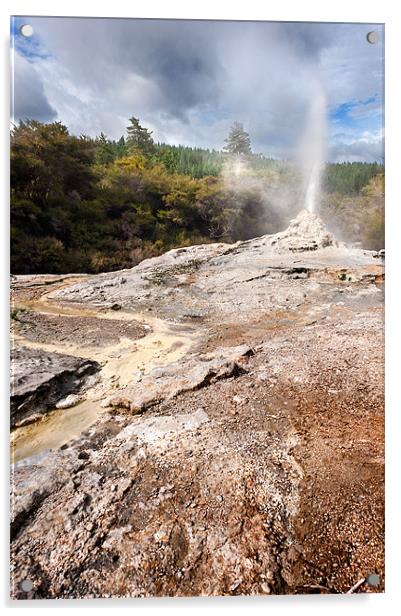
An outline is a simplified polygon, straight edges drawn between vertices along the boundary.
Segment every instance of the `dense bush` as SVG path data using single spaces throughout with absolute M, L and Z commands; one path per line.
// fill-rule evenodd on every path
M 358 196 L 347 196 L 337 193 L 323 194 L 321 206 L 321 214 L 323 218 L 339 238 L 347 242 L 359 243 L 364 248 L 375 250 L 379 250 L 384 247 L 384 174 L 382 173 L 371 178 L 367 185 L 363 187 Z
M 374 176 L 384 173 L 384 166 L 377 163 L 373 163 L 369 164 L 357 162 L 343 162 L 345 163 L 329 164 L 326 167 L 323 182 L 323 187 L 326 193 L 338 193 L 342 195 L 358 195 Z
M 278 231 L 302 208 L 302 184 L 295 166 L 258 155 L 241 155 L 163 144 L 154 144 L 148 131 L 140 126 L 136 118 L 132 118 L 127 137 L 113 142 L 102 134 L 96 139 L 72 136 L 61 123 L 44 124 L 34 121 L 22 122 L 11 131 L 11 268 L 13 273 L 51 273 L 108 271 L 135 265 L 145 258 L 159 254 L 173 247 L 213 241 L 235 241 Z M 322 201 L 322 213 L 338 226 L 347 239 L 362 241 L 366 248 L 383 247 L 383 169 L 379 165 L 352 164 L 329 165 L 325 177 L 326 193 Z

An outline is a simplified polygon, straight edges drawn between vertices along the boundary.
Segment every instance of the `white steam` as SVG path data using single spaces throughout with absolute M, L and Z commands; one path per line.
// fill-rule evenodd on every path
M 315 213 L 319 211 L 322 175 L 324 169 L 327 150 L 327 102 L 325 93 L 319 81 L 311 71 L 307 92 L 303 91 L 300 95 L 305 110 L 302 120 L 302 129 L 301 136 L 294 140 L 293 157 L 258 170 L 251 158 L 244 156 L 231 156 L 226 161 L 221 175 L 226 188 L 238 194 L 246 192 L 262 205 L 261 219 L 268 218 L 278 221 L 288 221 L 302 209 Z
M 326 98 L 324 92 L 320 91 L 312 100 L 306 120 L 305 131 L 300 143 L 298 156 L 300 161 L 304 184 L 304 191 L 305 195 L 304 204 L 305 209 L 311 212 L 316 212 L 319 202 L 322 174 L 324 167 L 326 152 L 327 148 L 326 143 L 327 136 L 326 125 Z

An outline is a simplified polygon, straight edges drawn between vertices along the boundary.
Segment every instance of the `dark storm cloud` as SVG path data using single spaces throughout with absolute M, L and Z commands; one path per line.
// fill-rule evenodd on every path
M 45 122 L 53 121 L 57 114 L 48 101 L 45 94 L 43 84 L 40 77 L 33 66 L 24 58 L 16 54 L 14 60 L 14 84 L 12 102 L 12 114 L 14 117 L 14 121 L 29 119 L 33 119 Z
M 216 37 L 207 21 L 204 28 L 200 23 L 191 24 L 187 22 L 148 20 L 107 20 L 71 19 L 37 19 L 31 20 L 37 33 L 53 52 L 55 57 L 73 74 L 77 84 L 90 84 L 95 92 L 118 93 L 129 75 L 139 75 L 153 84 L 158 93 L 151 101 L 151 106 L 181 119 L 189 109 L 206 102 L 211 103 L 216 101 L 218 94 L 218 74 L 221 69 L 215 47 Z
M 160 88 L 161 99 L 153 102 L 173 115 L 180 117 L 193 107 L 204 103 L 213 104 L 225 98 L 222 86 L 229 75 L 240 83 L 243 77 L 234 57 L 230 57 L 233 49 L 246 58 L 248 77 L 252 74 L 255 87 L 262 75 L 255 75 L 254 67 L 264 63 L 280 71 L 289 51 L 300 59 L 316 56 L 329 38 L 312 25 L 280 24 L 275 23 L 141 20 L 128 20 L 35 18 L 30 20 L 34 26 L 35 30 L 57 59 L 70 69 L 77 81 L 89 81 L 96 90 L 110 90 L 118 85 L 123 73 L 135 73 L 149 79 Z M 258 48 L 255 53 L 253 41 L 257 41 Z M 273 53 L 276 57 L 273 66 L 271 60 Z M 256 92 L 249 92 L 247 96 L 255 96 Z

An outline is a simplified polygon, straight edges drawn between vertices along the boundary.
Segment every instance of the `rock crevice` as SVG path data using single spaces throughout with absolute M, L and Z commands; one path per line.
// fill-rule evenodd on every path
M 13 466 L 12 507 L 14 523 L 11 553 L 13 598 L 28 598 L 21 584 L 28 578 L 32 583 L 31 597 L 51 598 L 243 595 L 318 592 L 345 592 L 366 572 L 377 571 L 382 579 L 377 590 L 383 590 L 384 562 L 383 523 L 383 261 L 374 253 L 339 244 L 316 215 L 302 211 L 284 232 L 230 245 L 216 244 L 177 249 L 127 270 L 69 280 L 14 280 L 15 301 L 77 317 L 74 321 L 39 318 L 30 318 L 31 326 L 40 325 L 40 335 L 29 331 L 35 345 L 50 343 L 49 333 L 58 327 L 60 350 L 83 313 L 96 318 L 96 349 L 93 345 L 92 319 L 81 331 L 80 347 L 103 355 L 98 393 L 89 402 L 95 418 L 60 447 L 43 448 Z M 23 419 L 85 385 L 87 375 L 99 369 L 99 363 L 66 354 L 19 348 L 16 340 L 12 421 Z M 38 422 L 34 439 L 45 442 L 47 422 Z M 115 317 L 120 323 L 102 337 L 102 332 Z M 56 417 L 66 417 L 76 409 L 58 409 Z M 130 331 L 112 350 L 110 341 Z M 132 360 L 139 346 L 141 362 Z M 124 330 L 132 318 L 138 325 Z

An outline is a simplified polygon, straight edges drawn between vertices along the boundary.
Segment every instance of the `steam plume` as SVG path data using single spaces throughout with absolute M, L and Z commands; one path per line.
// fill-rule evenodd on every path
M 306 123 L 305 132 L 301 141 L 299 152 L 301 167 L 303 173 L 305 194 L 304 207 L 311 212 L 315 212 L 317 208 L 318 204 L 321 185 L 321 179 L 326 153 L 326 95 L 321 91 L 312 100 L 309 110 Z

